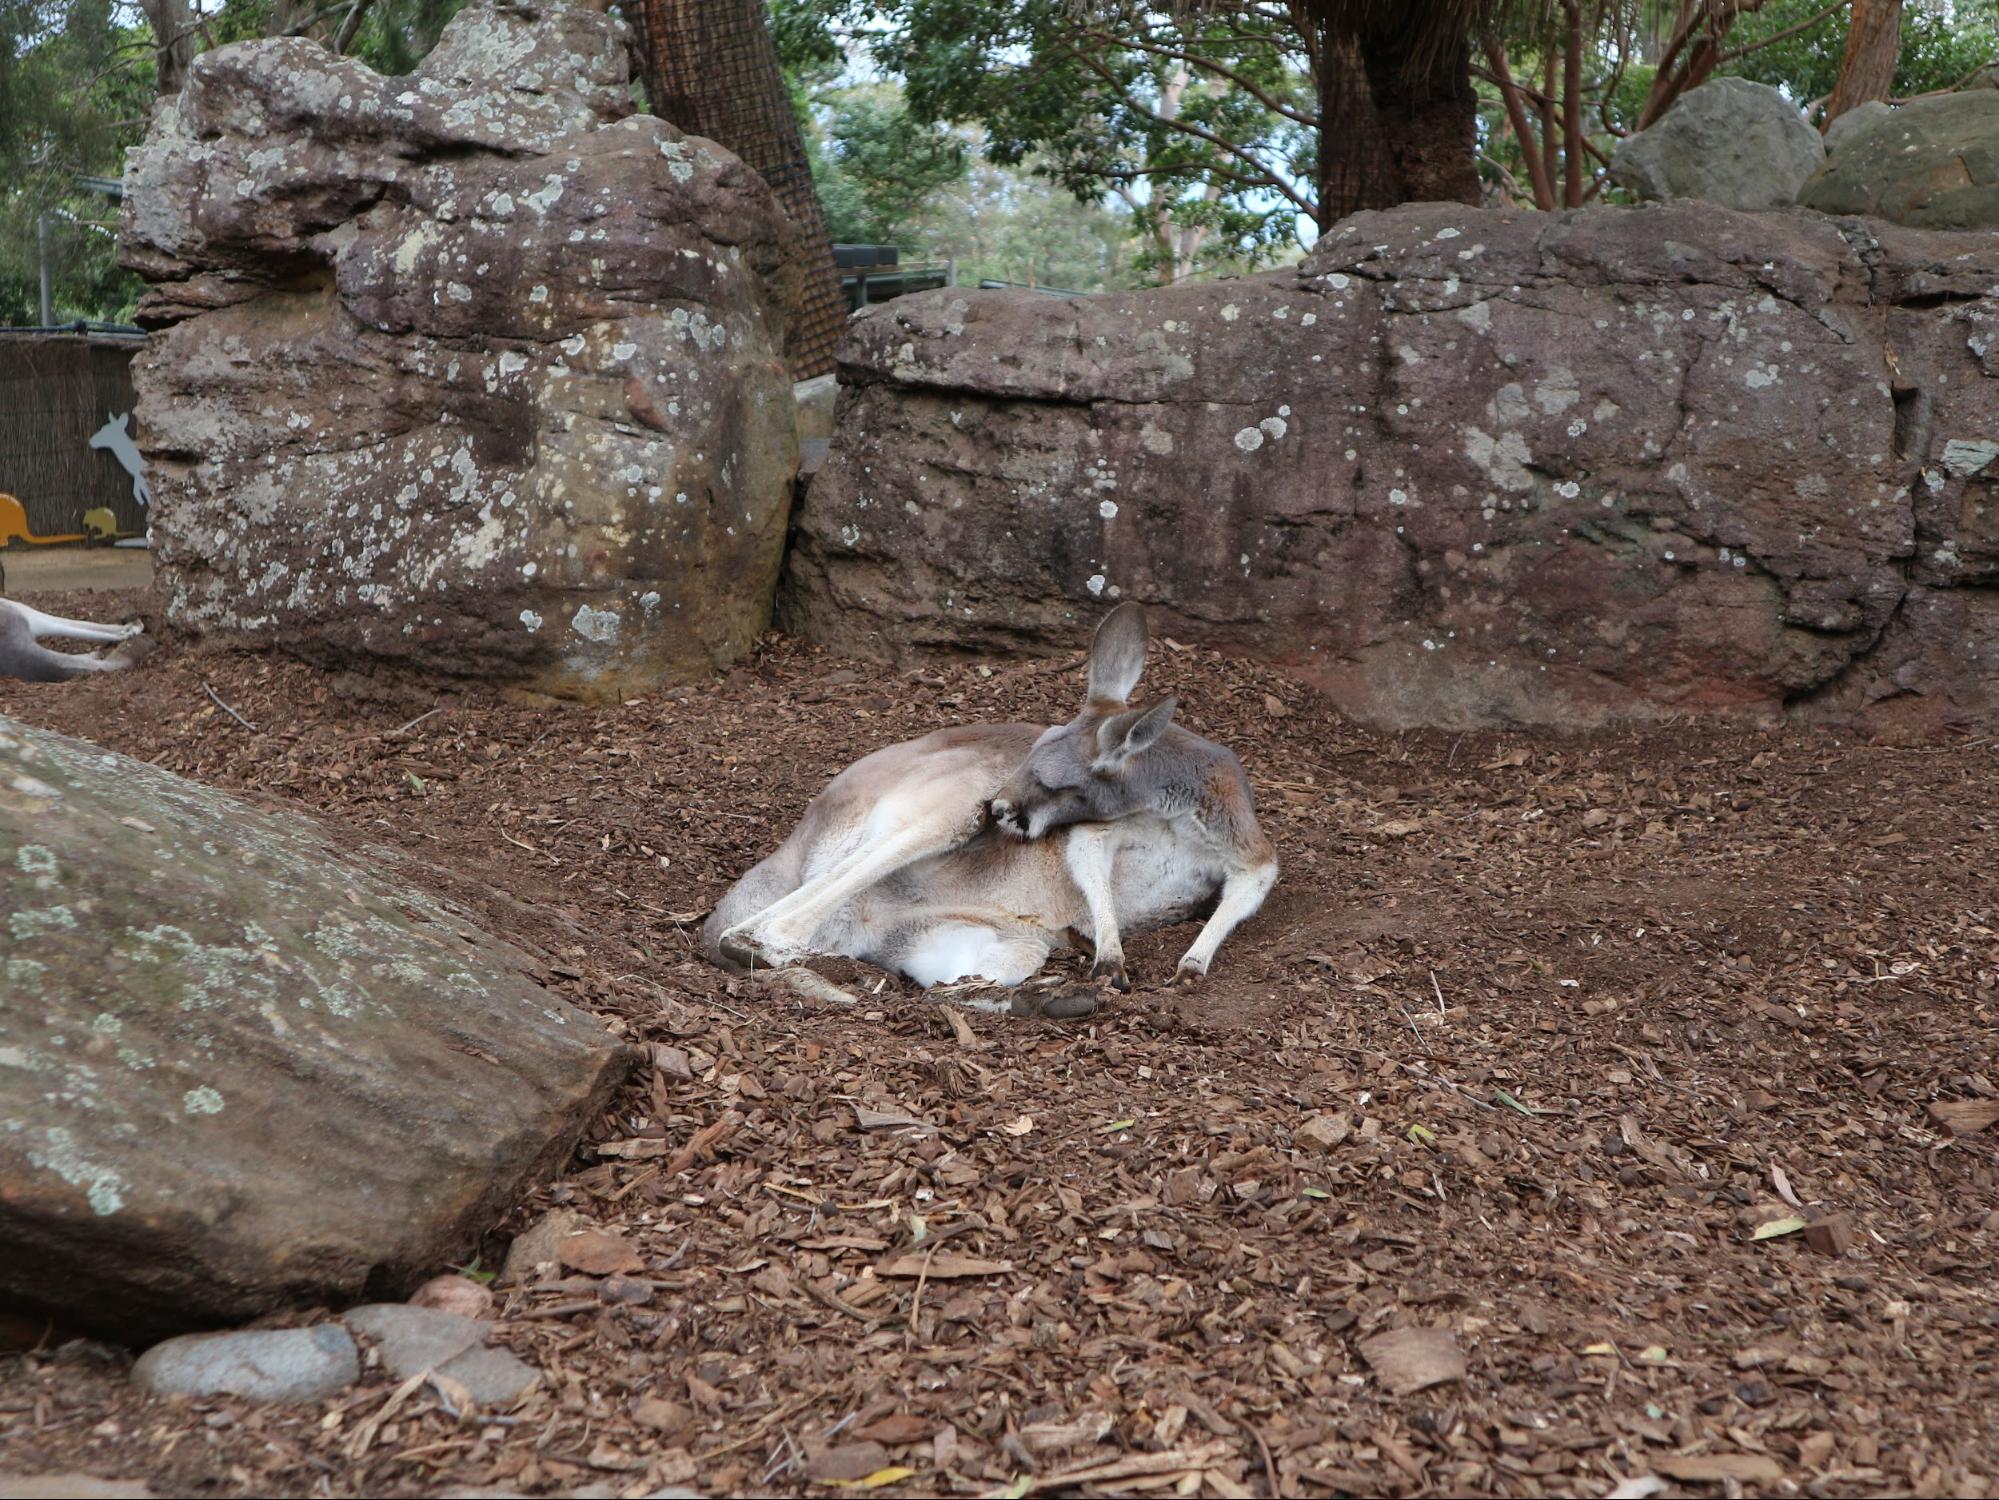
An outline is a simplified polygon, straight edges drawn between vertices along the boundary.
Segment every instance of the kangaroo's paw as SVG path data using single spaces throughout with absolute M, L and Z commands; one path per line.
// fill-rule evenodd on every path
M 802 949 L 792 949 L 774 940 L 769 932 L 759 930 L 753 919 L 724 929 L 717 940 L 720 951 L 730 962 L 745 968 L 773 969 L 786 966 L 804 955 Z
M 1092 980 L 1108 980 L 1113 988 L 1121 993 L 1129 993 L 1132 987 L 1121 952 L 1107 955 L 1099 955 L 1089 973 Z
M 128 639 L 143 634 L 145 629 L 143 622 L 133 622 L 113 627 L 121 632 L 121 638 Z
M 1169 985 L 1185 985 L 1196 983 L 1208 975 L 1208 965 L 1194 955 L 1187 955 L 1182 958 Z

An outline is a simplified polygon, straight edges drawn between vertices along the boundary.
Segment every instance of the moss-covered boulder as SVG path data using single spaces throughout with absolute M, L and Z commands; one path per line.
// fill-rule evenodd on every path
M 335 850 L 317 829 L 125 757 L 0 718 L 0 1245 L 0 1309 L 34 1313 L 131 1341 L 245 1318 L 287 1303 L 341 1301 L 410 1284 L 459 1254 L 537 1176 L 558 1166 L 619 1077 L 625 1054 L 594 1022 L 526 977 L 528 960 L 420 891 Z

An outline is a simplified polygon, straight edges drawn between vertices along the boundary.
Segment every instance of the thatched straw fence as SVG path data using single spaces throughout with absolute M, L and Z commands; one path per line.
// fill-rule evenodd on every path
M 106 506 L 117 516 L 119 531 L 144 533 L 146 515 L 134 500 L 130 478 L 109 451 L 89 448 L 88 440 L 111 416 L 134 411 L 130 361 L 145 345 L 144 338 L 93 333 L 0 332 L 0 492 L 11 493 L 23 502 L 32 532 L 43 535 L 81 532 L 83 512 Z

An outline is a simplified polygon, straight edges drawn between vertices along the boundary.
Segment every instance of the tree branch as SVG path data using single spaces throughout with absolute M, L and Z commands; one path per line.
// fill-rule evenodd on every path
M 1083 34 L 1115 46 L 1126 47 L 1179 61 L 1227 79 L 1276 113 L 1305 126 L 1316 128 L 1320 123 L 1318 116 L 1303 113 L 1278 101 L 1256 84 L 1236 71 L 1208 57 L 1146 42 L 1134 37 L 1119 37 L 1103 31 L 1090 31 Z
M 1259 182 L 1282 195 L 1307 214 L 1315 214 L 1314 206 L 1249 152 L 1196 123 L 1163 115 L 1140 102 L 1100 59 L 1072 45 L 1069 50 L 1072 57 L 1113 89 L 1127 109 L 1158 125 L 1205 141 L 1245 164 L 1257 174 Z

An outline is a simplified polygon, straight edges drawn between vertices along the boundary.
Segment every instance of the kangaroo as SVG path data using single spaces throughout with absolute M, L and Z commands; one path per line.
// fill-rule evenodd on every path
M 142 624 L 103 625 L 49 615 L 0 597 L 0 677 L 42 682 L 64 681 L 87 673 L 120 670 L 132 665 L 151 649 L 151 641 L 142 637 Z M 45 636 L 118 644 L 116 650 L 81 655 L 58 652 L 37 644 Z
M 1279 873 L 1274 850 L 1255 820 L 1247 777 L 1233 753 L 1172 723 L 1173 698 L 1133 710 L 1127 705 L 1143 669 L 1147 640 L 1143 609 L 1128 602 L 1107 615 L 1093 639 L 1083 711 L 1066 725 L 1007 724 L 951 728 L 875 752 L 841 771 L 809 805 L 789 838 L 726 893 L 703 928 L 703 951 L 724 967 L 788 963 L 811 953 L 861 958 L 928 986 L 971 977 L 1014 986 L 1028 980 L 1074 932 L 1092 944 L 1095 973 L 1128 990 L 1121 935 L 1186 919 L 1213 905 L 1208 921 L 1180 961 L 1176 978 L 1205 976 L 1223 939 L 1258 909 Z

